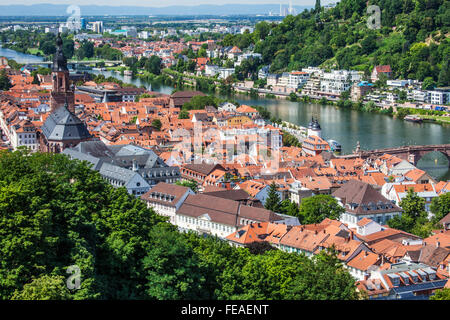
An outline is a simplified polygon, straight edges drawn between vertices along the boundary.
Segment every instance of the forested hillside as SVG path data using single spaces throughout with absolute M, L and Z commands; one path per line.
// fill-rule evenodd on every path
M 64 155 L 0 151 L 0 299 L 235 299 L 354 299 L 358 297 L 354 281 L 334 254 L 321 253 L 311 260 L 303 255 L 286 253 L 278 250 L 235 248 L 217 238 L 205 238 L 192 234 L 181 233 L 146 206 L 144 202 L 127 193 L 125 188 L 114 189 L 84 163 L 69 160 Z M 77 266 L 80 271 L 80 289 L 67 287 L 67 283 L 77 285 L 67 272 L 68 266 Z
M 265 64 L 271 64 L 271 72 L 296 70 L 310 66 L 321 66 L 327 68 L 361 70 L 368 76 L 375 65 L 390 64 L 395 77 L 417 79 L 421 81 L 430 76 L 440 85 L 449 85 L 450 79 L 449 59 L 450 53 L 450 0 L 341 0 L 335 8 L 325 10 L 324 8 L 307 10 L 296 16 L 287 16 L 279 25 L 261 22 L 257 25 L 254 32 L 241 35 L 227 35 L 223 41 L 225 45 L 236 45 L 242 48 L 255 44 L 255 51 L 261 53 Z M 367 22 L 372 13 L 367 14 L 367 5 L 378 5 L 381 10 L 381 29 L 372 29 L 367 26 Z

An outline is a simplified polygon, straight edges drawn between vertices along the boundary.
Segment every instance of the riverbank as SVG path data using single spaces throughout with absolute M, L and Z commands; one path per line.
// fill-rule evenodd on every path
M 406 108 L 399 106 L 378 105 L 371 101 L 365 102 L 355 102 L 348 99 L 340 99 L 324 97 L 319 97 L 304 95 L 300 95 L 296 93 L 286 94 L 276 93 L 263 89 L 237 87 L 236 84 L 228 84 L 229 88 L 224 89 L 223 86 L 227 84 L 223 80 L 184 74 L 168 69 L 164 69 L 161 74 L 168 74 L 177 84 L 177 88 L 183 87 L 194 88 L 201 91 L 213 92 L 221 94 L 231 95 L 240 94 L 248 96 L 252 98 L 279 99 L 283 99 L 293 102 L 314 103 L 362 112 L 365 112 L 386 115 L 403 120 L 406 115 L 410 114 L 425 115 L 424 119 L 428 119 L 435 124 L 442 125 L 450 125 L 449 118 L 445 117 L 446 112 L 442 111 L 428 110 L 413 108 Z M 202 85 L 202 82 L 207 83 Z

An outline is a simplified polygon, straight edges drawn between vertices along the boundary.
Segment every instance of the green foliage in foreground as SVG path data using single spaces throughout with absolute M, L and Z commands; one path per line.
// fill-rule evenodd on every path
M 433 294 L 430 298 L 430 300 L 450 300 L 450 288 L 442 288 L 444 289 L 437 290 L 434 295 Z
M 84 162 L 70 160 L 63 155 L 45 154 L 30 154 L 22 149 L 12 153 L 5 151 L 0 152 L 0 299 L 37 299 L 41 300 L 78 299 L 357 299 L 354 280 L 337 259 L 335 253 L 322 253 L 313 259 L 276 250 L 259 250 L 257 254 L 251 254 L 249 248 L 235 248 L 216 238 L 204 238 L 192 233 L 181 233 L 146 206 L 144 202 L 128 194 L 124 188 L 114 189 Z M 81 290 L 69 290 L 66 285 L 68 279 L 67 268 L 76 264 L 81 270 Z

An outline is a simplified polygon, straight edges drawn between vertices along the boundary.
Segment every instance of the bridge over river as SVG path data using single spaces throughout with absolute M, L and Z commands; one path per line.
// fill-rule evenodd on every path
M 368 151 L 362 151 L 353 153 L 355 154 L 337 156 L 338 158 L 347 159 L 362 158 L 364 159 L 372 157 L 378 157 L 384 154 L 389 154 L 394 155 L 400 158 L 416 165 L 422 157 L 431 152 L 440 152 L 447 158 L 449 167 L 450 167 L 450 144 L 443 144 L 441 145 L 433 145 L 415 146 L 415 145 L 392 148 L 380 149 Z
M 118 65 L 122 64 L 122 61 L 99 60 L 98 60 L 71 60 L 67 61 L 68 66 L 69 65 L 74 65 L 72 66 L 79 65 L 88 65 L 95 64 L 103 62 L 106 64 L 111 65 Z M 46 65 L 50 66 L 54 63 L 51 61 L 37 61 L 35 62 L 31 62 L 27 63 L 27 65 L 36 66 Z

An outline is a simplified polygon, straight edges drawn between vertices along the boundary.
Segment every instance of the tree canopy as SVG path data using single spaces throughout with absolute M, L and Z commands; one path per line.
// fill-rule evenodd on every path
M 403 211 L 401 217 L 397 216 L 390 220 L 388 222 L 389 227 L 402 230 L 406 232 L 414 234 L 419 236 L 425 238 L 429 236 L 432 228 L 432 223 L 428 219 L 428 215 L 425 209 L 425 199 L 418 196 L 416 192 L 411 188 L 410 188 L 405 196 L 399 204 Z
M 299 217 L 302 224 L 307 224 L 320 223 L 326 218 L 337 220 L 339 220 L 340 216 L 345 212 L 345 209 L 340 205 L 336 199 L 329 195 L 318 195 L 311 197 L 302 199 L 299 209 Z

